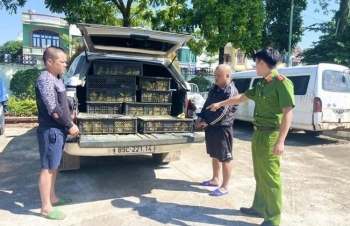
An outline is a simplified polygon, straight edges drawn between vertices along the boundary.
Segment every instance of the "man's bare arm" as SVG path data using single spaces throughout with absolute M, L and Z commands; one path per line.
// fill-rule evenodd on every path
M 278 138 L 277 141 L 278 142 L 284 143 L 286 137 L 290 128 L 291 123 L 293 115 L 293 107 L 291 106 L 289 106 L 282 109 L 283 113 L 283 115 L 281 123 L 280 133 Z
M 215 111 L 221 107 L 226 106 L 236 105 L 240 103 L 245 102 L 249 100 L 249 98 L 244 95 L 246 94 L 240 94 L 221 102 L 215 103 L 207 107 L 206 109 L 210 109 L 211 111 Z

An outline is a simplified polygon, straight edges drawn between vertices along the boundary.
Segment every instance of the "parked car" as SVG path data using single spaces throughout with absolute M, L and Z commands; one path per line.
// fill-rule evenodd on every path
M 104 156 L 152 154 L 154 160 L 159 163 L 164 163 L 180 159 L 180 151 L 191 145 L 191 143 L 204 141 L 204 137 L 197 133 L 193 132 L 193 118 L 185 118 L 187 106 L 187 92 L 190 91 L 190 86 L 167 56 L 173 52 L 191 38 L 187 35 L 131 28 L 86 24 L 77 24 L 80 30 L 86 46 L 86 51 L 78 56 L 72 63 L 64 78 L 71 109 L 72 117 L 82 133 L 78 139 L 68 136 L 61 169 L 79 169 L 79 156 Z
M 341 65 L 321 63 L 317 65 L 300 66 L 278 69 L 279 73 L 283 74 L 292 81 L 294 85 L 295 107 L 293 113 L 293 118 L 291 124 L 291 129 L 298 130 L 302 130 L 311 135 L 320 135 L 323 131 L 341 129 L 350 129 L 350 77 L 349 68 Z M 247 71 L 232 74 L 232 78 L 239 93 L 243 93 L 248 89 L 255 86 L 262 78 L 257 76 L 256 71 Z M 249 101 L 238 105 L 238 109 L 236 115 L 236 119 L 246 121 L 253 121 L 254 105 L 254 101 Z

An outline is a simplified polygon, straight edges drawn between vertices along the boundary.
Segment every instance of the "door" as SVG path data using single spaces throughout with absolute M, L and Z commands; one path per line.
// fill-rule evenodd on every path
M 323 129 L 334 129 L 338 127 L 344 127 L 349 128 L 349 125 L 343 125 L 350 123 L 350 76 L 349 69 L 345 67 L 338 65 L 324 64 L 320 66 L 319 71 L 318 88 L 319 88 L 318 92 L 316 96 L 319 97 L 322 103 L 322 116 L 315 115 L 315 126 L 318 126 L 319 122 L 323 124 Z
M 236 115 L 236 119 L 246 121 L 252 121 L 254 109 L 254 102 L 250 100 L 249 101 L 242 103 L 239 104 L 237 108 Z M 234 82 L 235 86 L 240 94 L 244 93 L 244 92 L 250 88 L 251 80 L 253 79 L 249 78 L 235 78 L 231 80 Z
M 121 27 L 100 25 L 88 24 L 79 24 L 77 25 L 81 32 L 86 46 L 89 52 L 108 53 L 120 53 L 120 52 L 151 56 L 165 57 L 174 52 L 186 42 L 193 38 L 189 35 L 166 32 L 155 31 L 137 28 Z

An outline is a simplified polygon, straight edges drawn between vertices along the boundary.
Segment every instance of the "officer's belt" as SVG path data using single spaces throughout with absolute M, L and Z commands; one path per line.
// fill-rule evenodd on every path
M 260 126 L 254 126 L 254 130 L 263 131 L 275 131 L 280 129 L 280 127 L 274 127 Z

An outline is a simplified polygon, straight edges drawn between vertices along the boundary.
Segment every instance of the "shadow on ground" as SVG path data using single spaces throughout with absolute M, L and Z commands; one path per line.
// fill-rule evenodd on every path
M 173 203 L 165 202 L 159 202 L 154 198 L 147 197 L 141 196 L 138 203 L 123 199 L 117 199 L 112 201 L 112 205 L 118 208 L 132 208 L 132 210 L 137 211 L 140 216 L 148 218 L 163 224 L 186 225 L 191 221 L 191 225 L 200 223 L 204 224 L 223 225 L 235 225 L 246 226 L 257 225 L 255 224 L 247 223 L 242 221 L 222 219 L 219 215 L 230 215 L 241 216 L 240 212 L 235 210 L 229 209 L 222 209 L 199 206 L 182 205 L 178 205 Z M 186 223 L 182 221 L 184 221 L 188 222 Z
M 208 193 L 208 189 L 203 189 L 197 184 L 187 180 L 167 179 L 156 178 L 155 170 L 170 170 L 171 168 L 167 166 L 159 166 L 154 163 L 151 156 L 131 156 L 129 157 L 87 157 L 81 159 L 81 166 L 80 170 L 74 171 L 63 171 L 58 174 L 56 189 L 58 195 L 73 198 L 73 204 L 90 202 L 109 199 L 118 200 L 125 197 L 138 197 L 144 202 L 152 202 L 157 211 L 167 209 L 171 212 L 163 216 L 169 219 L 171 215 L 173 220 L 197 220 L 201 222 L 199 218 L 193 217 L 189 218 L 185 215 L 175 214 L 178 211 L 169 208 L 177 204 L 171 203 L 161 203 L 152 198 L 146 198 L 145 195 L 149 194 L 155 189 L 169 191 L 186 191 L 194 193 Z M 32 209 L 39 209 L 41 205 L 39 192 L 37 183 L 40 170 L 40 162 L 36 137 L 36 129 L 32 129 L 24 134 L 16 136 L 6 145 L 2 153 L 0 153 L 0 201 L 0 209 L 16 214 L 23 215 L 39 215 L 31 211 Z M 236 214 L 231 210 L 218 210 L 207 208 L 191 206 L 178 206 L 179 210 L 183 211 L 193 208 L 203 208 L 204 211 L 203 216 L 208 213 L 207 218 L 213 218 L 209 214 Z M 117 205 L 122 205 L 127 204 L 127 201 L 119 200 Z M 221 224 L 225 220 L 218 218 L 216 223 Z M 141 202 L 141 214 L 143 204 Z
M 327 145 L 334 144 L 350 142 L 347 139 L 337 137 L 333 131 L 328 131 L 324 133 L 324 134 L 320 136 L 316 136 L 308 135 L 303 132 L 297 132 L 293 131 L 288 133 L 285 144 L 291 146 L 304 146 L 323 145 Z M 253 127 L 252 123 L 236 120 L 233 127 L 234 134 L 234 138 L 245 141 L 251 141 L 252 136 L 253 132 Z

